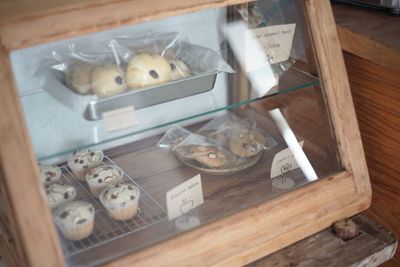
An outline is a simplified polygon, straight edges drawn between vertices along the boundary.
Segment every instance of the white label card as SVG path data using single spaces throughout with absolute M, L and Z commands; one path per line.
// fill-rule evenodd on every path
M 113 110 L 112 111 L 104 112 L 102 114 L 105 125 L 106 131 L 110 132 L 124 129 L 129 128 L 138 124 L 134 107 L 132 106 L 122 108 Z
M 169 220 L 172 220 L 182 215 L 199 206 L 204 203 L 202 187 L 201 180 L 201 175 L 199 174 L 184 182 L 170 190 L 166 194 L 166 198 L 168 217 Z
M 299 166 L 290 149 L 291 148 L 287 148 L 277 153 L 274 157 L 271 168 L 271 176 L 269 177 L 273 178 L 283 174 L 289 171 L 299 168 Z M 300 146 L 303 147 L 304 141 L 300 141 L 302 142 L 299 142 Z
M 265 54 L 265 58 L 266 62 L 272 64 L 288 60 L 290 55 L 294 34 L 296 24 L 282 24 L 284 25 L 279 25 L 263 27 L 250 30 L 250 34 L 252 35 L 253 39 L 257 40 L 263 48 Z

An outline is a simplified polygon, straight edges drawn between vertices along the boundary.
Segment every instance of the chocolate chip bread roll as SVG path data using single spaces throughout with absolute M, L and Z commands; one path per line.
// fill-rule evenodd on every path
M 86 63 L 80 62 L 73 62 L 68 68 L 67 72 L 66 73 L 66 79 L 65 81 L 67 86 L 79 94 L 86 94 L 90 93 L 91 87 L 91 75 L 93 71 L 94 67 L 91 65 Z
M 96 67 L 91 74 L 91 84 L 93 93 L 99 96 L 110 96 L 115 95 L 121 93 L 126 89 L 125 76 L 123 72 L 115 65 L 104 65 L 106 66 Z
M 187 77 L 191 75 L 191 72 L 189 68 L 186 64 L 181 61 L 176 59 L 177 60 L 173 60 L 169 61 L 170 69 L 171 67 L 170 77 L 173 81 L 182 79 Z
M 169 64 L 166 59 L 161 56 L 154 54 L 147 54 L 143 53 L 138 55 L 131 59 L 128 65 L 126 76 L 126 80 L 127 84 L 130 89 L 138 89 L 147 86 L 159 84 L 164 83 L 170 81 L 171 68 Z

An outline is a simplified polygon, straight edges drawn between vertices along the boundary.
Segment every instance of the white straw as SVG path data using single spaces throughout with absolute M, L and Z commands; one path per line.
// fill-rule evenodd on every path
M 283 115 L 279 109 L 274 109 L 269 112 L 271 116 L 275 122 L 283 137 L 286 143 L 290 149 L 299 166 L 308 180 L 310 181 L 314 181 L 318 179 L 317 175 L 315 171 L 300 145 L 297 140 L 293 132 Z

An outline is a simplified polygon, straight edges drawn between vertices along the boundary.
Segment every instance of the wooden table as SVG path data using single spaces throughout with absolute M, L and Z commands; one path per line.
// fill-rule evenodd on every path
M 339 35 L 344 55 L 351 88 L 371 180 L 373 193 L 372 205 L 366 213 L 400 237 L 400 109 L 400 18 L 391 16 L 383 12 L 376 11 L 344 5 L 334 5 L 333 8 Z M 398 251 L 393 259 L 383 266 L 400 266 L 400 252 Z
M 333 234 L 332 228 L 328 228 L 303 240 L 281 250 L 273 254 L 248 265 L 247 267 L 262 267 L 266 266 L 283 267 L 293 266 L 312 267 L 317 267 L 321 266 L 328 267 L 335 267 L 339 266 L 344 267 L 348 266 L 357 267 L 373 267 L 378 266 L 393 257 L 397 247 L 397 241 L 395 235 L 363 214 L 354 217 L 353 221 L 359 226 L 360 234 L 350 240 L 344 241 Z

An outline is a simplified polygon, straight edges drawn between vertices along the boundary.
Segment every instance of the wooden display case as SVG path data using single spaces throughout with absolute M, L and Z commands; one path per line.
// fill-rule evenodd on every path
M 279 145 L 261 156 L 260 163 L 247 170 L 219 179 L 207 174 L 202 174 L 205 203 L 195 213 L 202 223 L 189 231 L 175 231 L 173 222 L 165 219 L 165 191 L 197 174 L 196 170 L 184 166 L 171 156 L 154 148 L 161 135 L 155 135 L 120 145 L 106 147 L 107 158 L 122 168 L 127 176 L 135 175 L 135 182 L 141 186 L 149 199 L 146 207 L 154 213 L 148 220 L 155 224 L 128 235 L 111 235 L 126 228 L 115 229 L 104 219 L 101 228 L 109 228 L 105 242 L 66 258 L 66 249 L 60 243 L 38 174 L 37 161 L 50 160 L 56 154 L 69 154 L 69 150 L 40 157 L 32 144 L 37 138 L 46 138 L 48 133 L 38 137 L 26 127 L 31 121 L 28 108 L 24 112 L 25 100 L 18 90 L 21 84 L 15 71 L 14 52 L 78 36 L 82 36 L 130 25 L 219 8 L 227 11 L 228 19 L 235 19 L 231 6 L 249 2 L 241 0 L 216 1 L 212 0 L 168 1 L 108 1 L 87 1 L 40 1 L 34 5 L 27 2 L 4 1 L 0 5 L 0 79 L 2 86 L 0 93 L 0 165 L 2 208 L 0 245 L 2 255 L 9 266 L 54 266 L 81 265 L 126 266 L 143 264 L 147 266 L 194 265 L 212 265 L 233 266 L 244 265 L 289 245 L 328 226 L 334 221 L 353 215 L 367 208 L 370 204 L 371 192 L 367 168 L 340 46 L 329 1 L 306 0 L 295 4 L 300 14 L 298 24 L 305 25 L 300 32 L 304 39 L 306 64 L 300 59 L 294 65 L 299 71 L 281 74 L 278 94 L 251 99 L 247 80 L 243 72 L 229 79 L 232 86 L 232 100 L 224 108 L 245 116 L 250 116 L 264 129 L 268 129 Z M 285 141 L 267 111 L 277 107 L 282 109 L 295 134 L 304 141 L 304 150 L 317 171 L 319 179 L 310 183 L 298 169 L 290 173 L 290 177 L 298 186 L 292 190 L 275 190 L 265 175 L 270 173 L 271 156 L 285 148 Z M 109 142 L 105 141 L 72 145 L 71 150 Z M 238 65 L 231 53 L 228 61 L 233 67 Z M 192 123 L 189 129 L 194 130 L 204 122 Z M 319 80 L 310 82 L 309 74 L 318 76 Z M 72 179 L 65 166 L 65 179 Z M 84 195 L 85 185 L 77 183 Z M 123 139 L 124 134 L 111 140 Z M 140 217 L 143 223 L 147 224 L 147 219 Z M 299 91 L 292 88 L 305 87 Z M 79 244 L 86 247 L 85 240 Z M 223 109 L 218 105 L 215 110 Z

